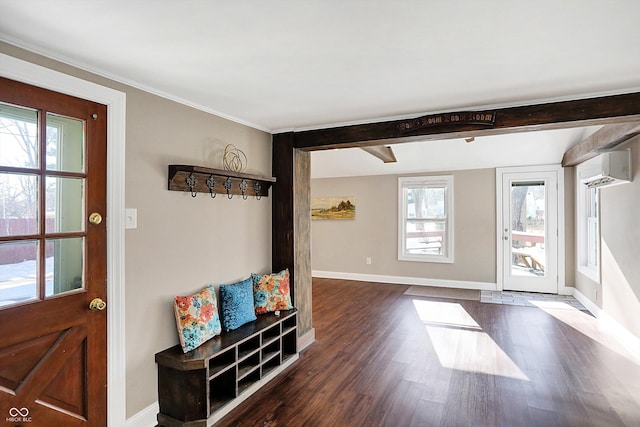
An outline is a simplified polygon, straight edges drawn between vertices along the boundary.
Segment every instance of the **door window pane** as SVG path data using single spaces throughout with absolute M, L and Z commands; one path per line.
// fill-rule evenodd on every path
M 47 214 L 46 229 L 46 233 L 75 232 L 84 230 L 84 210 L 83 189 L 84 179 L 78 178 L 68 178 L 46 177 L 46 184 L 47 193 L 46 198 Z
M 84 164 L 84 121 L 65 117 L 47 113 L 46 144 L 46 164 L 48 170 L 53 170 L 71 172 L 83 172 Z
M 511 212 L 512 274 L 522 276 L 544 276 L 546 260 L 545 256 L 545 205 L 546 199 L 545 182 L 538 183 L 513 183 L 511 190 Z
M 37 298 L 38 293 L 37 278 L 38 262 L 37 264 L 38 244 L 36 241 L 25 241 L 18 243 L 0 243 L 0 307 L 14 304 Z
M 0 236 L 19 236 L 36 234 L 38 231 L 38 179 L 37 175 L 4 173 L 0 173 Z
M 0 166 L 5 166 L 31 168 L 38 168 L 38 135 L 37 122 L 38 112 L 33 110 L 0 103 Z
M 84 238 L 75 238 L 51 239 L 47 240 L 47 246 L 53 245 L 52 256 L 48 256 L 46 264 L 46 297 L 84 288 L 83 270 L 84 256 Z

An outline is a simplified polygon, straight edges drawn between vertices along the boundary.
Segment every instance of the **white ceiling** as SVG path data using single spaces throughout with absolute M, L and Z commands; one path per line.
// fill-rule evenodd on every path
M 476 137 L 474 142 L 468 143 L 463 139 L 457 139 L 397 144 L 392 147 L 398 163 L 384 163 L 373 156 L 358 148 L 320 151 L 312 151 L 311 178 L 319 178 L 431 172 L 517 166 L 559 164 L 565 151 L 600 128 L 600 126 L 587 127 L 500 135 L 483 137 Z
M 640 1 L 627 0 L 539 0 L 535 2 L 488 0 L 431 1 L 329 0 L 286 1 L 264 0 L 238 1 L 194 0 L 168 1 L 162 0 L 0 0 L 0 39 L 96 73 L 272 133 L 288 130 L 301 130 L 452 111 L 508 106 L 640 91 Z M 402 152 L 414 144 L 393 147 L 402 163 Z M 476 143 L 464 148 L 476 150 L 489 144 Z M 566 136 L 574 143 L 578 129 Z M 428 143 L 432 149 L 440 143 Z

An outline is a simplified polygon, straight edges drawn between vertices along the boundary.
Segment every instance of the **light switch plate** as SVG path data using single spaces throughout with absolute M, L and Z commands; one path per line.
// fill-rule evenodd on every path
M 126 208 L 125 211 L 125 228 L 128 229 L 133 229 L 137 228 L 137 209 L 133 208 Z

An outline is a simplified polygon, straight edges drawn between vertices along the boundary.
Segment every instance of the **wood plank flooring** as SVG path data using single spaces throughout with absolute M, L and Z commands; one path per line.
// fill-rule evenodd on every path
M 327 279 L 313 279 L 313 324 L 316 329 L 316 342 L 302 353 L 296 364 L 229 414 L 218 424 L 226 426 L 534 426 L 640 426 L 640 363 L 622 349 L 603 332 L 592 316 L 568 307 L 523 307 L 480 303 L 475 301 L 416 297 L 402 294 L 409 286 Z

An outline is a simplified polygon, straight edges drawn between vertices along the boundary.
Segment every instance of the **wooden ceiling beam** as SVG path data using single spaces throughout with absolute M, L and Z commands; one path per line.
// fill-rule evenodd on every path
M 601 152 L 613 148 L 634 137 L 640 134 L 640 122 L 635 122 L 631 123 L 624 123 L 607 125 L 602 128 L 568 150 L 563 154 L 562 165 L 564 167 L 574 166 L 596 156 Z
M 489 111 L 495 115 L 492 124 L 477 124 L 470 121 L 462 123 L 454 123 L 447 121 L 440 124 L 412 128 L 411 123 L 420 119 L 406 119 L 305 131 L 294 132 L 294 148 L 308 151 L 325 149 L 370 146 L 415 141 L 419 141 L 512 133 L 517 132 L 628 122 L 640 120 L 640 92 L 626 94 L 584 99 L 496 109 Z M 427 118 L 457 114 L 459 113 L 444 113 L 439 115 L 425 116 Z M 471 114 L 469 111 L 461 114 Z
M 361 147 L 361 149 L 376 157 L 381 160 L 385 163 L 393 163 L 397 162 L 395 155 L 391 147 L 382 145 L 380 146 L 371 146 Z

